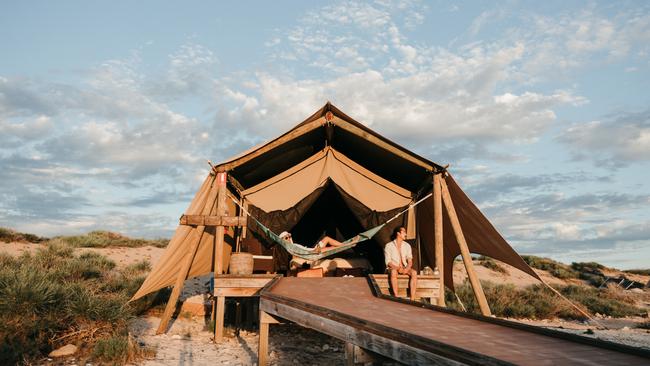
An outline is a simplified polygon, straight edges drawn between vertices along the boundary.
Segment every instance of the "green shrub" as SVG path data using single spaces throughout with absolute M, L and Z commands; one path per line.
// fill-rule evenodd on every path
M 143 357 L 149 356 L 155 354 L 155 350 L 148 348 L 144 348 L 139 345 L 128 335 L 115 334 L 105 338 L 101 339 L 96 343 L 93 351 L 93 355 L 95 358 L 103 363 L 109 363 L 114 365 L 119 364 L 126 364 Z
M 634 269 L 630 270 L 626 270 L 623 272 L 628 272 L 626 273 L 641 275 L 650 276 L 650 269 Z
M 129 345 L 128 336 L 116 335 L 107 338 L 98 340 L 95 346 L 93 354 L 97 359 L 104 362 L 125 363 L 128 357 Z
M 579 272 L 601 273 L 601 271 L 599 271 L 606 268 L 606 267 L 596 262 L 574 262 L 571 264 L 571 268 Z
M 563 279 L 578 278 L 580 274 L 569 266 L 553 260 L 530 255 L 521 256 L 527 264 L 531 267 L 547 271 L 552 275 L 557 278 Z
M 582 315 L 569 304 L 543 285 L 532 285 L 520 290 L 511 285 L 496 284 L 482 281 L 482 286 L 492 313 L 497 316 L 503 317 L 542 319 L 546 318 L 585 319 Z M 621 317 L 640 314 L 642 310 L 632 305 L 633 299 L 627 297 L 608 290 L 599 290 L 587 287 L 570 285 L 557 289 L 574 303 L 581 304 L 592 314 L 597 313 L 614 317 Z M 470 284 L 466 280 L 464 283 L 456 287 L 456 292 L 466 308 L 468 312 L 481 313 Z M 462 310 L 453 293 L 449 291 L 446 295 L 446 303 L 453 309 Z
M 601 289 L 601 290 L 580 286 L 569 285 L 558 290 L 566 297 L 585 306 L 592 314 L 597 313 L 614 317 L 621 317 L 637 315 L 641 314 L 643 311 L 633 305 L 634 300 L 624 295 L 621 295 L 608 289 Z
M 24 233 L 17 232 L 13 230 L 8 228 L 4 228 L 0 227 L 0 242 L 25 242 L 38 243 L 47 240 L 47 238 L 43 238 L 32 234 Z
M 85 235 L 69 236 L 64 236 L 56 237 L 55 239 L 66 243 L 74 247 L 100 248 L 113 247 L 141 247 L 149 245 L 162 248 L 166 247 L 169 241 L 165 239 L 145 240 L 147 239 L 133 239 L 120 234 L 106 231 L 93 231 Z
M 147 260 L 141 260 L 141 261 L 134 263 L 130 265 L 125 268 L 125 272 L 131 272 L 136 273 L 147 272 L 151 270 L 151 266 L 149 261 Z
M 155 293 L 133 303 L 126 303 L 144 280 L 144 274 L 134 275 L 134 270 L 146 267 L 141 263 L 129 271 L 116 271 L 114 262 L 98 254 L 90 252 L 75 256 L 71 247 L 60 239 L 53 239 L 34 254 L 26 253 L 15 259 L 0 254 L 0 364 L 30 363 L 46 355 L 54 348 L 61 346 L 56 340 L 65 336 L 65 342 L 74 342 L 85 345 L 83 349 L 92 350 L 97 339 L 107 334 L 126 334 L 127 321 L 137 312 L 142 312 L 159 302 L 164 302 L 167 298 L 159 299 Z M 108 341 L 99 351 L 102 358 L 108 360 L 111 353 L 111 344 L 116 345 L 115 341 Z M 143 352 L 136 349 L 127 351 L 129 361 Z M 90 335 L 81 329 L 100 329 Z
M 507 269 L 500 265 L 493 259 L 489 257 L 483 256 L 481 256 L 477 259 L 479 260 L 479 264 L 488 269 L 504 274 L 508 274 L 508 273 Z

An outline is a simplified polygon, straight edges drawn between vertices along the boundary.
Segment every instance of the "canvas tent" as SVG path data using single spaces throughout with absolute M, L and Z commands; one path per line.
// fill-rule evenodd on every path
M 178 227 L 167 249 L 133 298 L 137 298 L 166 286 L 182 283 L 181 279 L 221 271 L 221 255 L 222 239 L 231 244 L 237 240 L 236 230 L 231 229 L 243 220 L 234 203 L 225 196 L 232 196 L 248 207 L 250 213 L 276 233 L 286 230 L 292 231 L 307 242 L 313 242 L 322 231 L 347 238 L 381 223 L 410 204 L 434 191 L 438 192 L 378 233 L 372 243 L 366 244 L 377 262 L 382 262 L 382 246 L 389 241 L 390 231 L 397 225 L 406 225 L 415 248 L 419 251 L 417 269 L 426 266 L 443 268 L 444 281 L 448 288 L 453 288 L 452 263 L 464 247 L 464 241 L 469 252 L 485 255 L 507 263 L 537 278 L 536 274 L 510 246 L 462 190 L 445 168 L 403 148 L 349 117 L 328 102 L 314 114 L 282 135 L 215 166 L 205 180 L 185 214 L 195 220 L 193 225 L 188 221 Z M 441 210 L 438 201 L 444 198 L 446 210 Z M 219 223 L 219 226 L 209 226 L 206 220 Z M 254 225 L 249 225 L 249 231 L 254 231 Z

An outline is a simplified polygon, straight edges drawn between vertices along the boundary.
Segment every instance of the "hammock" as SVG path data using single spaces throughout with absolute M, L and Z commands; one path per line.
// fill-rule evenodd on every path
M 257 219 L 253 218 L 258 226 L 270 239 L 279 244 L 292 255 L 311 261 L 318 260 L 323 258 L 349 249 L 355 246 L 360 242 L 370 239 L 387 224 L 385 223 L 358 234 L 358 240 L 354 237 L 343 242 L 341 246 L 335 247 L 328 247 L 320 252 L 317 252 L 313 249 L 308 249 L 299 244 L 290 242 L 281 238 L 276 234 L 259 222 Z
M 356 241 L 356 236 L 343 242 L 341 246 L 336 247 L 318 252 L 313 249 L 308 249 L 299 244 L 290 242 L 281 238 L 250 214 L 239 202 L 229 195 L 230 199 L 241 208 L 244 213 L 252 218 L 258 226 L 270 239 L 279 244 L 290 254 L 308 260 L 318 260 L 346 250 L 355 246 L 359 243 L 370 239 L 386 225 L 413 207 L 419 204 L 432 195 L 431 193 L 413 204 L 385 222 L 377 226 L 358 234 L 359 237 Z

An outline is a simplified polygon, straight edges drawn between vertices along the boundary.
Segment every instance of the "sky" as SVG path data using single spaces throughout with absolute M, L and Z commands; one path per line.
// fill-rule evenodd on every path
M 518 253 L 545 256 L 565 262 L 596 261 L 621 269 L 650 268 L 650 4 L 642 1 L 591 2 L 575 1 L 518 2 L 394 1 L 275 2 L 141 1 L 35 1 L 1 2 L 0 20 L 0 226 L 45 236 L 67 235 L 105 229 L 143 238 L 171 237 L 181 215 L 209 170 L 207 159 L 216 163 L 287 131 L 330 101 L 355 120 L 440 165 L 451 164 L 449 171 Z

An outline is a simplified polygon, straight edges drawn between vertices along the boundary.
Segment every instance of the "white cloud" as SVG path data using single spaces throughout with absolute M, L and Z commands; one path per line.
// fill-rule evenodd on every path
M 605 162 L 611 165 L 623 164 L 636 161 L 648 161 L 650 157 L 650 110 L 636 113 L 624 113 L 620 115 L 611 117 L 604 121 L 594 121 L 587 123 L 576 124 L 566 129 L 558 139 L 568 145 L 577 159 L 589 159 L 598 162 Z

